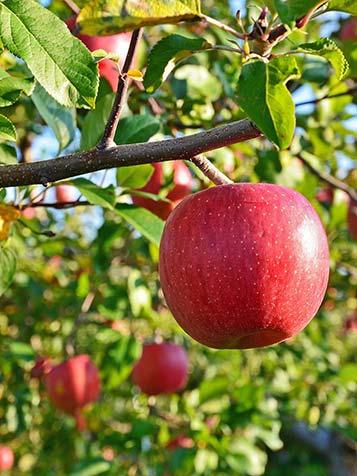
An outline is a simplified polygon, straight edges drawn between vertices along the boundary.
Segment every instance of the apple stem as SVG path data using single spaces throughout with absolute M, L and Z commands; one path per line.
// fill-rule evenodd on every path
M 222 185 L 235 183 L 230 179 L 211 163 L 210 160 L 205 157 L 201 154 L 191 157 L 190 161 L 198 167 L 206 177 L 207 177 L 216 185 Z
M 133 31 L 128 51 L 122 69 L 119 74 L 117 91 L 113 106 L 110 114 L 101 140 L 96 147 L 99 150 L 103 150 L 112 147 L 116 145 L 114 140 L 121 113 L 126 100 L 126 94 L 128 86 L 128 81 L 127 74 L 130 69 L 139 41 L 142 35 L 142 29 L 138 29 Z

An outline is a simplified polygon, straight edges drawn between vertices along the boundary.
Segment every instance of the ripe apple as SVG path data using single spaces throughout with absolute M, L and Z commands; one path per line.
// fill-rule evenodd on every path
M 191 448 L 194 446 L 194 442 L 192 438 L 183 435 L 179 435 L 173 438 L 167 443 L 166 448 L 170 450 L 174 450 L 179 447 L 184 448 Z
M 349 19 L 343 24 L 339 36 L 342 41 L 355 40 L 357 39 L 357 17 L 353 17 Z
M 348 228 L 351 236 L 354 240 L 357 240 L 357 203 L 354 203 L 351 199 L 349 202 L 347 220 L 348 224 Z
M 80 413 L 80 410 L 89 403 L 97 400 L 100 393 L 100 378 L 97 368 L 88 355 L 83 354 L 72 358 L 58 365 L 52 367 L 51 371 L 45 375 L 44 380 L 45 386 L 49 396 L 55 406 L 67 413 L 72 414 L 76 419 L 78 428 L 82 430 L 85 426 L 85 420 Z
M 172 163 L 173 175 L 173 188 L 168 193 L 166 197 L 171 202 L 159 201 L 155 201 L 151 199 L 132 195 L 133 204 L 145 208 L 161 218 L 165 221 L 176 205 L 186 196 L 191 193 L 193 186 L 193 180 L 189 169 L 182 161 L 176 161 Z M 154 171 L 146 185 L 138 190 L 154 194 L 158 194 L 163 185 L 165 180 L 162 163 L 153 163 Z
M 9 470 L 13 467 L 14 461 L 14 456 L 13 452 L 11 448 L 5 445 L 0 445 L 0 472 Z
M 59 203 L 63 203 L 72 202 L 76 200 L 78 196 L 78 194 L 75 187 L 74 187 L 70 185 L 59 185 L 55 187 L 55 189 L 56 201 Z
M 131 39 L 131 32 L 125 32 L 114 35 L 100 37 L 78 34 L 77 36 L 87 47 L 91 51 L 99 50 L 100 49 L 104 50 L 108 53 L 115 53 L 119 58 L 119 67 L 123 66 L 129 47 Z M 117 89 L 119 73 L 116 65 L 114 61 L 107 59 L 99 61 L 99 74 L 108 81 L 114 92 Z M 70 29 L 74 28 L 76 21 L 76 17 L 72 17 L 65 22 Z M 136 65 L 136 59 L 132 62 Z
M 308 201 L 297 192 L 277 185 L 241 183 L 217 186 L 189 196 L 178 205 L 167 220 L 160 245 L 159 271 L 162 288 L 169 308 L 178 322 L 188 334 L 202 344 L 215 348 L 250 348 L 266 346 L 288 339 L 303 329 L 317 312 L 326 291 L 329 272 L 329 253 L 326 235 L 318 216 Z
M 135 384 L 145 393 L 149 395 L 156 395 L 176 392 L 184 388 L 186 384 L 188 375 L 188 359 L 186 351 L 180 346 L 173 343 L 150 343 L 144 345 L 142 355 L 134 367 L 132 377 Z

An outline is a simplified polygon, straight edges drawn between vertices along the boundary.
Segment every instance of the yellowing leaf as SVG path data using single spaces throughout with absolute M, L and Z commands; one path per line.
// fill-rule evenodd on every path
M 143 81 L 143 73 L 142 75 L 141 71 L 134 69 L 127 71 L 127 76 L 137 81 Z
M 13 207 L 9 205 L 0 204 L 0 241 L 3 241 L 7 239 L 9 231 L 9 227 L 11 223 L 19 218 L 20 214 L 19 210 L 18 210 Z

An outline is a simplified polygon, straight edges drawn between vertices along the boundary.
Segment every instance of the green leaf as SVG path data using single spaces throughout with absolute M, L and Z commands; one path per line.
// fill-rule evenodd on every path
M 164 222 L 156 216 L 147 210 L 143 208 L 138 207 L 128 204 L 118 204 L 115 208 L 116 212 L 126 221 L 151 242 L 159 248 L 160 241 L 164 226 Z
M 69 476 L 97 476 L 102 475 L 108 472 L 111 467 L 111 463 L 101 458 L 95 458 L 78 463 L 70 473 Z
M 14 278 L 16 270 L 17 264 L 17 257 L 15 253 L 12 249 L 0 247 L 0 297 L 8 289 L 12 282 Z
M 135 0 L 89 0 L 81 11 L 78 17 L 77 22 L 85 34 L 102 36 L 116 33 L 120 31 L 137 29 L 141 27 L 169 23 L 177 23 L 181 21 L 195 21 L 200 19 L 200 0 L 147 0 L 143 2 Z
M 303 16 L 312 10 L 314 10 L 320 3 L 321 5 L 321 0 L 274 0 L 275 7 L 281 20 L 285 23 L 289 23 Z
M 18 100 L 23 90 L 26 94 L 30 94 L 34 84 L 34 80 L 19 78 L 12 76 L 5 71 L 0 68 L 0 107 L 6 107 L 14 103 Z
M 103 134 L 106 123 L 108 119 L 109 113 L 112 108 L 113 103 L 115 95 L 113 93 L 109 93 L 101 98 L 96 105 L 95 110 L 88 112 L 83 122 L 81 140 L 81 150 L 87 150 L 96 146 L 100 140 Z
M 159 119 L 149 114 L 143 114 L 141 115 L 130 116 L 124 118 L 119 121 L 118 128 L 115 137 L 115 141 L 118 145 L 123 144 L 130 144 L 142 142 L 146 142 L 155 134 L 160 130 L 160 123 Z
M 349 13 L 352 15 L 357 15 L 357 5 L 356 0 L 332 0 L 328 2 L 328 9 L 331 10 L 335 10 L 344 12 Z
M 16 140 L 16 130 L 12 122 L 4 116 L 0 114 L 0 138 L 6 140 Z
M 50 96 L 47 93 L 38 83 L 31 97 L 38 111 L 47 124 L 48 124 L 53 131 L 59 143 L 59 151 L 63 150 L 68 145 L 71 143 L 75 136 L 76 128 L 76 121 L 75 116 L 76 112 L 74 108 L 66 108 L 62 106 Z
M 164 38 L 155 45 L 149 55 L 147 69 L 144 78 L 144 85 L 147 91 L 151 93 L 156 90 L 167 77 L 174 68 L 178 62 L 198 51 L 210 48 L 212 46 L 203 38 L 189 38 L 176 34 Z
M 338 80 L 341 80 L 346 74 L 349 68 L 348 63 L 341 49 L 337 46 L 335 42 L 327 38 L 322 38 L 315 42 L 311 43 L 307 43 L 299 45 L 297 51 L 303 53 L 315 55 L 322 57 L 329 61 L 335 70 Z
M 70 107 L 94 107 L 98 85 L 98 69 L 90 53 L 83 43 L 72 35 L 64 23 L 55 15 L 34 0 L 6 0 L 0 3 L 0 37 L 6 47 L 15 55 L 23 59 L 35 77 L 47 92 L 62 105 Z
M 147 183 L 154 171 L 154 168 L 149 164 L 142 165 L 138 165 L 125 167 L 119 167 L 117 170 L 117 184 L 124 188 L 141 188 Z
M 109 186 L 105 188 L 103 188 L 86 179 L 82 178 L 77 178 L 72 180 L 64 182 L 60 182 L 61 185 L 64 184 L 74 185 L 80 192 L 91 204 L 100 206 L 104 208 L 113 209 L 115 202 L 115 191 L 113 186 Z
M 270 140 L 281 149 L 288 147 L 292 139 L 295 127 L 295 107 L 290 93 L 285 85 L 288 80 L 294 78 L 299 77 L 299 70 L 295 59 L 291 57 L 285 56 L 274 59 L 268 63 L 259 60 L 255 60 L 244 64 L 238 83 L 238 103 L 250 118 L 267 137 Z
M 11 145 L 4 143 L 0 143 L 0 165 L 9 165 L 16 164 L 18 163 L 16 149 Z
M 33 361 L 35 357 L 35 353 L 31 346 L 26 343 L 22 342 L 10 342 L 9 345 L 9 350 L 11 354 L 11 355 L 16 361 L 20 360 L 21 361 L 29 362 Z

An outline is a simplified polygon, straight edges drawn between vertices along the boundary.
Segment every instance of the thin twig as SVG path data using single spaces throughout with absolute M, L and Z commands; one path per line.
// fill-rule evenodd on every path
M 122 109 L 126 100 L 126 94 L 128 86 L 128 79 L 127 74 L 130 69 L 138 44 L 142 33 L 142 29 L 138 29 L 133 31 L 128 51 L 124 63 L 123 67 L 119 75 L 117 91 L 113 106 L 101 140 L 97 146 L 97 149 L 102 150 L 109 147 L 115 146 L 114 139 Z
M 231 180 L 211 163 L 210 160 L 205 157 L 201 154 L 191 157 L 191 162 L 197 166 L 201 170 L 203 174 L 207 177 L 216 185 L 232 184 L 234 182 Z
M 355 190 L 350 187 L 344 182 L 340 180 L 325 172 L 321 172 L 311 165 L 309 161 L 301 155 L 298 155 L 297 158 L 301 160 L 306 167 L 316 176 L 321 180 L 329 184 L 334 188 L 339 189 L 343 191 L 348 194 L 348 195 L 353 201 L 357 202 L 357 190 Z
M 91 205 L 91 203 L 87 201 L 82 200 L 84 201 L 74 200 L 76 201 L 62 202 L 56 202 L 50 203 L 42 202 L 32 203 L 25 206 L 15 206 L 15 208 L 17 208 L 22 211 L 28 208 L 37 208 L 41 207 L 48 208 L 60 209 L 64 209 L 82 206 L 86 206 Z
M 90 291 L 85 298 L 82 304 L 80 312 L 74 322 L 71 332 L 68 336 L 65 343 L 65 348 L 67 355 L 72 356 L 75 354 L 75 337 L 78 329 L 83 323 L 87 321 L 87 314 L 92 304 L 95 297 L 95 291 Z
M 80 11 L 80 9 L 73 0 L 63 0 L 66 5 L 71 9 L 74 14 L 78 15 Z
M 246 34 L 239 33 L 239 32 L 227 25 L 222 23 L 217 20 L 206 15 L 201 15 L 201 18 L 208 24 L 217 27 L 222 30 L 240 39 L 245 40 L 247 36 Z
M 332 95 L 328 95 L 328 94 L 320 98 L 318 98 L 311 100 L 295 104 L 296 107 L 313 104 L 316 104 L 324 100 L 328 99 L 332 99 L 340 97 L 347 95 L 354 95 L 357 91 L 357 87 L 354 87 L 344 92 L 337 93 Z
M 194 156 L 216 149 L 263 136 L 258 128 L 248 119 L 244 119 L 229 124 L 180 138 L 170 139 L 154 142 L 121 145 L 103 150 L 93 149 L 49 160 L 38 161 L 27 164 L 0 166 L 0 187 L 7 187 L 38 184 L 46 184 L 80 175 L 111 168 L 175 160 L 189 160 Z

